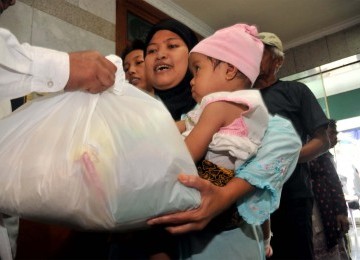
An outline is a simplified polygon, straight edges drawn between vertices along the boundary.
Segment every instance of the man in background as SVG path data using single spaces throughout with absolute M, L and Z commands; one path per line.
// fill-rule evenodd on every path
M 310 179 L 310 175 L 307 162 L 313 159 L 328 150 L 329 143 L 326 131 L 328 120 L 322 109 L 313 94 L 307 86 L 299 82 L 278 80 L 277 74 L 284 61 L 284 54 L 281 40 L 274 33 L 263 32 L 258 35 L 265 45 L 263 57 L 261 64 L 260 74 L 253 87 L 260 89 L 264 101 L 270 113 L 280 115 L 290 120 L 295 128 L 301 139 L 303 144 L 297 166 L 288 181 L 284 184 L 279 209 L 274 212 L 271 216 L 271 228 L 273 235 L 271 242 L 273 249 L 273 255 L 271 259 L 314 259 L 312 239 L 312 220 L 313 196 Z

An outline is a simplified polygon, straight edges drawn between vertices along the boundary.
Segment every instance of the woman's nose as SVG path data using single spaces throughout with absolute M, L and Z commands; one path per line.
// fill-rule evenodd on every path
M 157 52 L 157 59 L 162 59 L 166 57 L 166 50 L 162 49 L 164 48 L 159 48 L 159 50 Z

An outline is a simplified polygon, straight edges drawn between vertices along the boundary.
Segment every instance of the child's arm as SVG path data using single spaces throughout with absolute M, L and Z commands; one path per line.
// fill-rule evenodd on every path
M 175 122 L 180 133 L 183 133 L 186 129 L 185 120 L 179 120 L 181 121 L 177 121 Z
M 228 125 L 232 123 L 236 118 L 240 117 L 244 110 L 242 106 L 234 103 L 222 101 L 218 101 L 207 105 L 204 109 L 196 125 L 189 135 L 185 138 L 185 142 L 195 162 L 199 161 L 205 154 L 212 139 L 214 134 L 218 132 L 220 128 Z
M 270 238 L 271 237 L 271 233 L 270 229 L 271 231 L 270 224 L 270 219 L 267 219 L 261 226 L 262 228 L 264 240 L 266 240 Z

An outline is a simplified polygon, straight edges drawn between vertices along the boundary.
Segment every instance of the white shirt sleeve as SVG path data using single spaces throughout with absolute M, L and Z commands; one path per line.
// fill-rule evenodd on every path
M 70 68 L 69 56 L 67 53 L 44 48 L 31 46 L 28 43 L 20 44 L 14 35 L 6 29 L 0 28 L 0 97 L 13 98 L 23 96 L 32 92 L 55 92 L 63 90 L 69 78 Z

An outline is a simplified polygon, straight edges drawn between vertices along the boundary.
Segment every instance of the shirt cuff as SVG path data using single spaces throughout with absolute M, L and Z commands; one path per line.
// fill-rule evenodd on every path
M 39 47 L 33 47 L 32 58 L 33 63 L 32 68 L 31 74 L 33 75 L 31 86 L 33 92 L 57 92 L 63 90 L 67 83 L 69 79 L 70 73 L 70 66 L 69 55 L 68 53 Z

